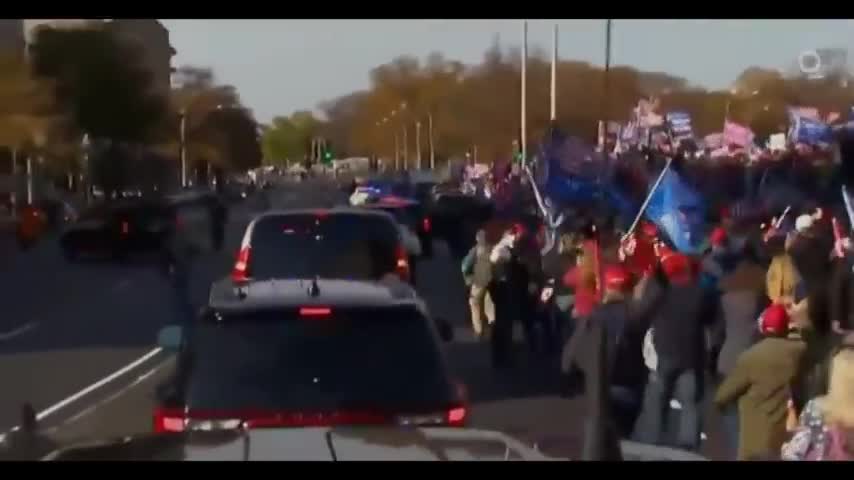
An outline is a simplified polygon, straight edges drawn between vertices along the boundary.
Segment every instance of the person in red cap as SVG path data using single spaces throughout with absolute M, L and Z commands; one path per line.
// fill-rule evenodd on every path
M 652 276 L 643 276 L 636 291 L 638 295 L 633 298 L 634 277 L 628 269 L 620 265 L 609 265 L 604 268 L 602 276 L 603 292 L 602 303 L 595 307 L 586 321 L 580 326 L 563 353 L 561 361 L 561 371 L 567 375 L 575 366 L 584 374 L 585 394 L 589 408 L 598 409 L 602 407 L 601 402 L 605 401 L 616 422 L 615 427 L 623 437 L 629 436 L 640 409 L 643 390 L 647 375 L 642 356 L 643 338 L 660 299 L 661 289 L 653 287 L 654 281 Z M 605 368 L 608 378 L 601 378 L 602 361 L 606 362 Z
M 639 442 L 664 445 L 665 419 L 671 399 L 677 400 L 682 406 L 677 431 L 677 447 L 688 450 L 697 450 L 700 440 L 700 412 L 706 355 L 705 328 L 714 322 L 717 307 L 698 282 L 694 266 L 690 258 L 683 254 L 667 250 L 661 257 L 660 267 L 667 281 L 661 300 L 652 320 L 652 338 L 657 357 L 657 365 L 647 385 L 641 417 L 635 433 Z
M 759 332 L 764 338 L 744 352 L 738 359 L 734 368 L 719 386 L 714 399 L 715 404 L 720 410 L 736 402 L 739 415 L 739 443 L 737 459 L 748 460 L 759 458 L 779 458 L 780 450 L 787 437 L 786 424 L 791 398 L 791 387 L 801 373 L 801 362 L 806 349 L 804 341 L 791 331 L 789 314 L 783 305 L 773 304 L 761 314 L 759 321 Z

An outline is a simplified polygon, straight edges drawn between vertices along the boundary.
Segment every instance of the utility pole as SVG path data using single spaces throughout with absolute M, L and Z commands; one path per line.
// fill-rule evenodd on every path
M 399 132 L 395 131 L 394 138 L 394 167 L 395 171 L 400 171 L 400 151 Z
M 550 120 L 555 123 L 556 117 L 556 74 L 558 50 L 558 26 L 554 24 L 552 57 L 551 72 L 550 106 Z
M 179 114 L 180 116 L 180 134 L 179 138 L 180 146 L 179 144 L 180 166 L 181 170 L 180 175 L 180 179 L 181 187 L 184 188 L 187 186 L 187 173 L 186 150 L 186 110 L 182 109 Z
M 428 116 L 428 126 L 429 148 L 429 155 L 430 167 L 431 171 L 435 169 L 435 155 L 434 144 L 433 121 L 433 117 L 431 112 Z
M 421 150 L 421 122 L 416 120 L 416 155 L 417 167 L 419 171 L 423 169 Z
M 404 170 L 409 170 L 408 159 L 408 149 L 407 128 L 405 122 L 403 124 L 403 164 Z
M 521 70 L 521 142 L 520 146 L 522 154 L 521 166 L 524 166 L 527 159 L 527 143 L 526 120 L 526 101 L 527 85 L 526 81 L 527 45 L 527 41 L 528 25 L 526 20 L 523 24 L 523 44 Z

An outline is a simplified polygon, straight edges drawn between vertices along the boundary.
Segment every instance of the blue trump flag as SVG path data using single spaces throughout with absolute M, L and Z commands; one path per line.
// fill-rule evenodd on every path
M 677 172 L 670 168 L 664 174 L 659 186 L 652 195 L 644 213 L 652 221 L 667 235 L 675 248 L 682 253 L 693 254 L 699 253 L 704 242 L 705 218 L 706 205 L 703 196 L 685 182 Z
M 602 154 L 595 151 L 578 138 L 567 136 L 553 127 L 542 147 L 537 182 L 544 197 L 558 207 L 582 204 L 589 205 L 604 201 L 622 216 L 631 218 L 637 210 L 627 195 L 609 180 L 609 162 L 603 161 Z

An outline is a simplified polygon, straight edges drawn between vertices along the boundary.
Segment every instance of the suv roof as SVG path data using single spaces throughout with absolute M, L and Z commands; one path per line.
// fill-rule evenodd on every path
M 312 208 L 298 209 L 274 210 L 265 212 L 257 216 L 253 219 L 253 223 L 268 218 L 295 215 L 318 215 L 322 216 L 345 215 L 388 215 L 384 212 L 376 211 L 372 211 L 364 209 L 347 206 L 336 206 L 331 208 Z
M 400 282 L 393 283 L 327 279 L 307 280 L 276 280 L 254 281 L 242 286 L 236 287 L 227 279 L 212 285 L 209 301 L 209 306 L 215 309 L 225 311 L 246 311 L 309 306 L 318 306 L 348 308 L 411 306 L 427 314 L 423 303 L 417 296 L 412 288 Z M 315 281 L 318 294 L 313 296 L 311 290 Z

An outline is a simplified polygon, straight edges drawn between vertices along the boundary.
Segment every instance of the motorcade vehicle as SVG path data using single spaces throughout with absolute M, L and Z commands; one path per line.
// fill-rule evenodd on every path
M 407 282 L 411 279 L 410 260 L 404 247 L 400 230 L 392 217 L 385 212 L 347 207 L 335 207 L 327 209 L 297 209 L 266 212 L 253 219 L 246 228 L 230 278 L 230 284 L 240 284 L 251 280 L 294 279 L 308 280 L 318 277 L 327 279 L 378 280 L 386 273 L 395 273 Z
M 167 196 L 130 198 L 103 201 L 82 212 L 77 219 L 65 228 L 60 237 L 60 244 L 65 258 L 71 262 L 92 257 L 98 257 L 116 260 L 127 260 L 131 255 L 158 253 L 173 233 L 184 235 L 200 250 L 212 249 L 211 235 L 215 194 L 208 191 L 189 191 Z
M 193 324 L 167 326 L 159 333 L 158 344 L 177 356 L 175 375 L 157 389 L 157 407 L 153 413 L 154 432 L 175 432 L 199 429 L 229 429 L 244 422 L 248 429 L 355 425 L 464 426 L 469 415 L 465 388 L 451 377 L 441 342 L 453 339 L 453 329 L 444 320 L 432 318 L 421 300 L 377 282 L 317 279 L 307 282 L 299 280 L 253 281 L 242 287 L 246 292 L 234 297 L 216 297 Z

